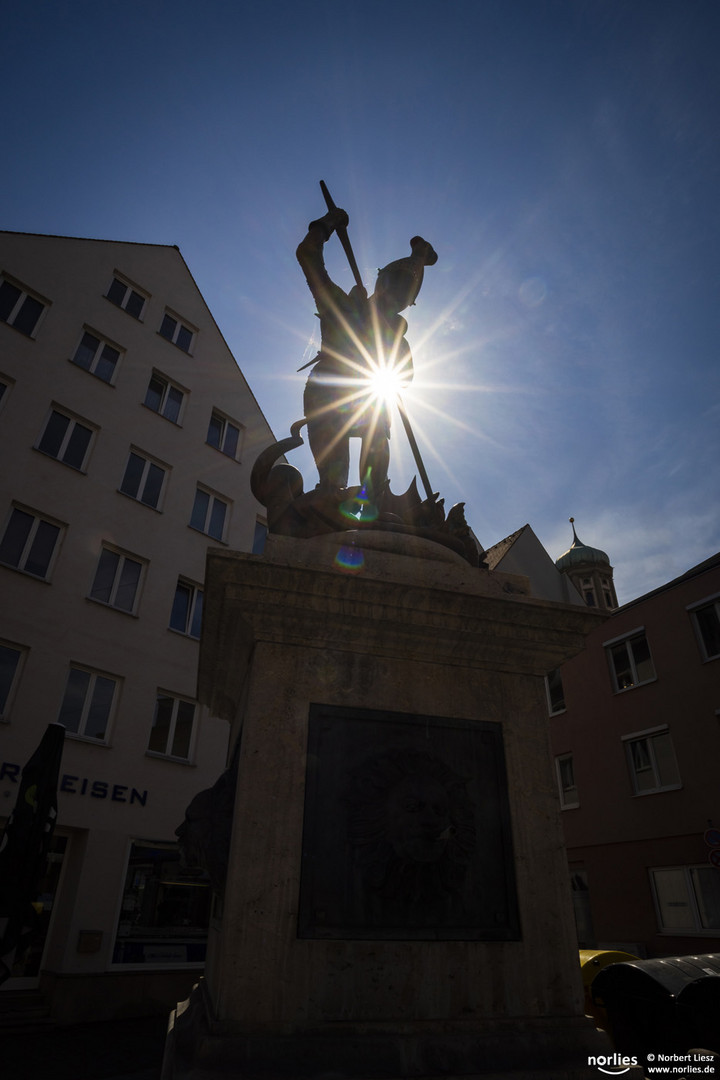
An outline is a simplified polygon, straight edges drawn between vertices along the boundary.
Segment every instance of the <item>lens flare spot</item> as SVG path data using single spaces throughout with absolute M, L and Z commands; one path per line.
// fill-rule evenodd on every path
M 545 283 L 541 277 L 532 277 L 525 280 L 521 285 L 519 289 L 519 298 L 524 305 L 529 308 L 534 308 L 542 304 L 547 294 L 547 288 Z
M 364 556 L 362 550 L 353 545 L 341 547 L 335 557 L 334 564 L 337 568 L 347 573 L 358 573 L 364 569 Z
M 368 496 L 367 485 L 363 485 L 363 487 L 352 497 L 341 504 L 340 509 L 341 514 L 346 518 L 363 524 L 377 520 L 378 516 L 378 508 Z

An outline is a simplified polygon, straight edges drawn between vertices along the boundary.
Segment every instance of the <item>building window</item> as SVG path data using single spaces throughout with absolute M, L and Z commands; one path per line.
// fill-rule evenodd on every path
M 264 521 L 257 519 L 256 521 L 252 549 L 252 554 L 261 554 L 264 550 L 268 532 L 268 526 Z
M 131 450 L 120 487 L 121 492 L 154 509 L 158 509 L 165 481 L 167 470 L 155 462 Z
M 620 692 L 653 681 L 656 677 L 655 671 L 646 636 L 642 630 L 633 632 L 626 637 L 604 643 L 608 654 L 615 692 Z
M 170 628 L 178 632 L 199 639 L 201 632 L 203 597 L 203 591 L 200 587 L 179 578 L 177 585 L 170 618 Z
M 630 773 L 635 793 L 639 795 L 659 791 L 676 789 L 681 786 L 679 773 L 671 737 L 666 727 L 623 737 L 625 744 Z
M 179 424 L 185 393 L 184 391 L 157 373 L 153 373 L 149 383 L 144 402 L 147 407 L 174 423 Z
M 157 698 L 155 712 L 147 750 L 154 753 L 183 760 L 189 760 L 191 749 L 196 706 L 190 701 L 159 692 Z
M 0 408 L 4 405 L 9 395 L 11 386 L 15 384 L 13 380 L 6 376 L 2 375 L 0 378 Z
M 202 965 L 205 960 L 212 888 L 204 872 L 183 868 L 177 845 L 164 845 L 149 841 L 134 841 L 131 848 L 112 960 L 114 964 L 144 965 L 157 967 Z
M 139 588 L 144 564 L 137 559 L 108 548 L 103 548 L 99 560 L 90 594 L 92 599 L 129 613 L 135 613 L 139 592 Z
M 86 465 L 94 429 L 71 416 L 53 409 L 37 446 L 38 450 L 69 466 L 82 471 Z
M 241 425 L 234 423 L 217 411 L 213 410 L 211 417 L 206 442 L 235 460 L 239 459 L 241 447 Z
M 42 579 L 47 579 L 57 552 L 62 526 L 33 513 L 17 507 L 13 509 L 0 546 L 0 562 Z
M 189 526 L 218 540 L 223 541 L 228 515 L 229 503 L 198 486 Z
M 715 867 L 709 866 L 685 867 L 654 869 L 650 871 L 657 907 L 660 929 L 670 933 L 720 931 L 720 875 Z
M 71 667 L 58 720 L 70 732 L 83 737 L 100 741 L 106 741 L 118 684 L 117 680 L 89 669 Z
M 596 948 L 596 943 L 589 892 L 589 887 L 587 871 L 583 868 L 571 866 L 570 873 L 573 907 L 579 948 Z
M 32 295 L 22 287 L 4 278 L 0 283 L 0 321 L 4 322 L 29 337 L 33 337 L 41 316 L 47 305 Z
M 195 331 L 188 326 L 184 324 L 177 318 L 166 312 L 159 330 L 159 334 L 167 340 L 176 345 L 184 351 L 190 353 L 195 335 Z
M 12 700 L 18 681 L 21 665 L 25 654 L 25 650 L 6 643 L 0 642 L 0 719 L 6 719 L 9 712 Z
M 114 380 L 121 353 L 120 349 L 110 344 L 93 333 L 85 330 L 72 360 L 75 364 L 106 382 L 112 384 Z
M 704 601 L 692 608 L 691 613 L 704 659 L 709 660 L 720 657 L 720 598 L 708 602 Z
M 555 759 L 561 805 L 563 809 L 579 807 L 579 802 L 577 788 L 575 783 L 573 757 L 570 753 L 559 756 Z
M 548 704 L 548 709 L 551 716 L 565 711 L 566 706 L 563 686 L 561 676 L 560 669 L 555 669 L 549 675 L 545 676 L 546 695 Z
M 141 319 L 147 298 L 128 283 L 115 276 L 106 294 L 106 296 L 111 302 L 137 319 Z
M 592 607 L 596 606 L 596 601 L 594 588 L 592 580 L 589 578 L 584 578 L 582 581 L 583 594 L 586 605 Z

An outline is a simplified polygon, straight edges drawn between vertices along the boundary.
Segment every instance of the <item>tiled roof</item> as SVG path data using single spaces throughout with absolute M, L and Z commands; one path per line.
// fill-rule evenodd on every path
M 508 552 L 518 538 L 528 527 L 529 527 L 527 524 L 486 550 L 485 555 L 489 569 L 494 569 Z

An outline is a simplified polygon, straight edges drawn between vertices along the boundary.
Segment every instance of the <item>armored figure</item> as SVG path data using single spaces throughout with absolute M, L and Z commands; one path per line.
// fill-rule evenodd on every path
M 466 522 L 461 502 L 445 514 L 444 502 L 431 485 L 399 391 L 413 378 L 413 360 L 405 336 L 408 326 L 401 312 L 414 303 L 423 282 L 424 267 L 438 262 L 432 246 L 419 235 L 410 239 L 411 254 L 379 269 L 374 292 L 368 297 L 347 235 L 348 213 L 335 205 L 323 181 L 319 182 L 329 212 L 311 223 L 296 253 L 314 298 L 321 327 L 321 350 L 303 367 L 313 367 L 304 390 L 304 416 L 291 425 L 290 435 L 259 452 L 251 472 L 251 489 L 258 502 L 266 508 L 269 533 L 304 538 L 340 532 L 372 529 L 418 535 L 452 549 L 474 566 L 484 565 L 481 548 Z M 391 403 L 394 399 L 425 492 L 424 500 L 418 492 L 415 477 L 404 493 L 392 493 L 388 476 Z M 323 247 L 335 231 L 345 251 L 356 284 L 347 293 L 330 279 L 323 258 Z M 295 465 L 278 459 L 303 445 L 302 430 L 305 426 L 320 480 L 313 490 L 305 491 L 303 477 Z M 350 438 L 361 439 L 359 486 L 348 485 Z
M 320 476 L 319 490 L 330 494 L 348 487 L 349 438 L 361 437 L 360 480 L 377 500 L 388 483 L 390 421 L 386 400 L 372 388 L 373 374 L 390 370 L 400 385 L 410 383 L 413 373 L 412 356 L 405 337 L 408 325 L 399 312 L 413 304 L 422 284 L 424 267 L 436 263 L 437 256 L 430 244 L 419 236 L 410 240 L 412 255 L 389 264 L 379 271 L 374 293 L 370 298 L 359 283 L 347 294 L 329 278 L 323 259 L 323 247 L 334 231 L 345 231 L 349 220 L 346 211 L 334 208 L 310 225 L 306 236 L 297 249 L 297 256 L 317 305 L 321 326 L 321 345 L 305 388 L 304 403 L 310 445 Z

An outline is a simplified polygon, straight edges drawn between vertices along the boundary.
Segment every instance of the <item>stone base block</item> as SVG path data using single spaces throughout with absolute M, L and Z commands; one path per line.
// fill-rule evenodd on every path
M 261 1032 L 241 1033 L 215 1021 L 202 981 L 172 1014 L 161 1080 L 221 1080 L 230 1076 L 237 1080 L 398 1080 L 534 1080 L 589 1080 L 600 1075 L 596 1066 L 588 1063 L 591 1056 L 603 1057 L 612 1053 L 608 1038 L 586 1017 L 515 1018 L 462 1024 L 444 1021 L 405 1024 L 402 1029 L 384 1030 L 382 1024 L 332 1024 L 306 1033 Z

